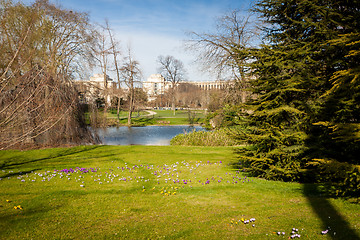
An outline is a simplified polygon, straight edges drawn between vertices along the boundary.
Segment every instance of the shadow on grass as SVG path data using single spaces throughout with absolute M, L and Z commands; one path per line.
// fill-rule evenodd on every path
M 52 159 L 68 156 L 85 152 L 101 147 L 101 146 L 96 145 L 98 146 L 93 146 L 79 147 L 71 148 L 59 149 L 58 151 L 50 150 L 52 152 L 49 152 L 48 156 L 42 157 L 37 158 L 36 152 L 37 150 L 24 152 L 24 153 L 20 152 L 16 152 L 16 154 L 9 154 L 9 158 L 8 156 L 7 158 L 5 153 L 5 158 L 0 159 L 0 170 L 9 169 L 20 166 L 23 166 L 27 164 L 30 164 L 42 161 Z M 31 154 L 30 152 L 34 153 L 33 155 L 29 155 Z
M 327 231 L 326 235 L 328 238 L 340 240 L 360 240 L 360 236 L 352 227 L 349 223 L 339 211 L 334 207 L 330 201 L 329 191 L 321 188 L 322 186 L 315 184 L 304 183 L 302 186 L 302 193 L 307 199 L 313 211 L 318 217 L 322 223 L 322 231 Z M 243 165 L 238 161 L 230 165 L 234 171 L 242 171 Z M 236 149 L 235 154 L 242 153 L 241 149 Z M 243 173 L 247 176 L 252 176 L 245 172 Z M 321 232 L 318 233 L 321 234 Z
M 323 231 L 328 230 L 326 234 L 333 239 L 356 240 L 360 240 L 359 236 L 344 218 L 334 207 L 326 197 L 320 195 L 324 192 L 320 190 L 318 185 L 314 184 L 303 184 L 303 192 L 310 204 L 313 210 L 321 220 L 323 225 Z
M 136 125 L 142 126 L 151 125 L 155 124 L 155 120 L 154 118 L 150 118 L 146 117 L 147 118 L 136 118 L 131 120 L 133 120 L 133 124 Z
M 3 178 L 11 177 L 15 176 L 24 175 L 37 171 L 42 169 L 36 168 L 36 169 L 32 169 L 27 171 L 20 172 L 16 172 L 10 173 L 4 175 L 0 175 L 2 179 Z
M 156 123 L 155 118 L 151 117 L 133 117 L 132 120 L 132 125 L 135 126 L 143 126 L 152 125 Z M 119 123 L 121 127 L 122 126 L 126 126 L 127 124 L 127 118 L 125 119 L 126 118 L 122 119 L 121 119 Z
M 54 210 L 54 207 L 46 206 L 37 206 L 39 207 L 29 209 L 19 210 L 15 210 L 10 213 L 1 215 L 0 217 L 0 221 L 6 229 L 8 227 L 10 228 L 14 226 L 14 224 L 18 224 L 18 222 L 35 221 L 34 219 L 38 218 L 32 216 L 42 214 Z

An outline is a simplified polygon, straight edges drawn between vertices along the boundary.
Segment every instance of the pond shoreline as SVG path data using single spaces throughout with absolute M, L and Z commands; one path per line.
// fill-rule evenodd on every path
M 137 124 L 135 123 L 129 126 L 128 124 L 120 124 L 117 122 L 111 122 L 107 121 L 106 125 L 102 126 L 102 127 L 100 126 L 99 128 L 116 127 L 137 127 L 156 126 L 201 126 L 205 124 L 201 123 L 197 123 L 191 124 L 187 123 L 181 124 L 174 122 L 176 123 L 171 123 L 171 121 L 165 121 L 167 120 L 162 121 L 161 119 L 158 119 L 157 123 L 152 124 L 152 123 Z M 107 118 L 110 119 L 116 119 L 114 118 Z M 175 116 L 173 119 L 177 119 Z
M 161 125 L 159 126 L 153 125 L 149 126 L 131 127 L 126 126 L 112 127 L 92 129 L 98 136 L 103 145 L 145 145 L 166 146 L 170 145 L 170 140 L 176 136 L 182 134 L 186 132 L 201 131 L 207 131 L 206 129 L 200 126 L 180 125 Z

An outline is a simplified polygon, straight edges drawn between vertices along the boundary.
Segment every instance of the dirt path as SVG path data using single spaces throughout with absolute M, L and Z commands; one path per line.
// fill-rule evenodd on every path
M 149 110 L 143 110 L 149 113 L 148 115 L 144 115 L 143 117 L 153 116 L 157 114 L 156 112 Z

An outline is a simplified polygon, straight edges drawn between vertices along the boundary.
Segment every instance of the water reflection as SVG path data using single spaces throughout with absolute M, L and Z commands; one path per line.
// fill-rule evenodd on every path
M 186 132 L 190 132 L 194 130 L 199 131 L 206 131 L 203 127 L 197 126 L 148 126 L 144 127 L 111 127 L 104 129 L 98 129 L 97 132 L 103 144 L 108 145 L 157 145 L 159 146 L 170 145 L 170 140 L 175 136 L 182 133 Z

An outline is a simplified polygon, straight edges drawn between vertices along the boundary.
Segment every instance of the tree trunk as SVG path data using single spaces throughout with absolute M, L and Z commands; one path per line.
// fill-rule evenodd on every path
M 130 109 L 129 108 L 128 117 L 128 124 L 127 122 L 128 126 L 131 126 L 132 110 Z
M 118 97 L 117 110 L 117 117 L 119 125 L 120 123 L 120 116 L 119 118 L 120 112 L 120 107 L 121 99 L 122 98 Z
M 134 91 L 135 90 L 131 89 L 130 97 L 129 106 L 128 121 L 128 126 L 131 126 L 131 122 L 132 114 L 134 103 Z
M 175 94 L 175 89 L 172 89 L 172 105 L 173 115 L 175 116 L 176 115 L 176 111 L 175 102 L 176 101 Z
M 173 114 L 175 117 L 176 113 L 175 103 L 173 100 L 172 105 Z

